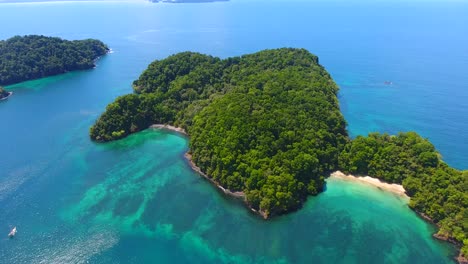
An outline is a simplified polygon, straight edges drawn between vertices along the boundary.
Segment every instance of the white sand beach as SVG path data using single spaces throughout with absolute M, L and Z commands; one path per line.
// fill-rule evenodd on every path
M 387 191 L 409 198 L 406 194 L 406 192 L 402 185 L 394 184 L 387 183 L 380 180 L 379 179 L 368 176 L 361 176 L 347 175 L 339 171 L 338 171 L 331 173 L 330 178 L 337 178 L 349 181 L 361 182 L 381 189 Z
M 164 129 L 180 133 L 184 135 L 188 135 L 184 129 L 182 128 L 177 127 L 169 125 L 161 124 L 154 124 L 150 126 L 150 128 L 163 129 Z

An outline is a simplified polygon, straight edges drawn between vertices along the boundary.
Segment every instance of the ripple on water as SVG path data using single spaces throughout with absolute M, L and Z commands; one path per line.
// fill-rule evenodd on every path
M 49 263 L 53 264 L 74 263 L 87 263 L 93 256 L 111 248 L 118 243 L 119 239 L 118 234 L 110 231 L 95 230 L 82 234 L 73 241 L 64 241 L 56 247 L 42 249 L 37 256 L 37 263 Z

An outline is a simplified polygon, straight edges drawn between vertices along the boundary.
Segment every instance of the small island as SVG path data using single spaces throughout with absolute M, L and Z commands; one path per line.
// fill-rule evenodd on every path
M 203 3 L 220 2 L 226 2 L 230 0 L 150 0 L 150 2 L 157 3 L 161 3 L 159 2 L 166 3 Z
M 16 36 L 4 41 L 0 41 L 0 85 L 7 85 L 64 73 L 72 71 L 90 69 L 95 67 L 95 61 L 101 56 L 109 52 L 109 48 L 105 44 L 98 40 L 90 39 L 69 41 L 54 37 L 50 37 L 35 35 L 28 35 L 26 36 Z
M 357 175 L 370 175 L 389 183 L 401 184 L 411 198 L 409 206 L 426 219 L 439 226 L 437 237 L 454 243 L 462 247 L 461 252 L 466 256 L 468 252 L 468 238 L 466 225 L 468 201 L 468 171 L 463 172 L 449 167 L 431 143 L 414 132 L 401 133 L 396 136 L 374 133 L 366 137 L 349 138 L 338 101 L 338 87 L 316 57 L 304 49 L 284 48 L 224 59 L 191 52 L 183 52 L 152 63 L 133 84 L 135 93 L 122 96 L 109 105 L 90 130 L 90 138 L 99 142 L 115 140 L 145 129 L 156 123 L 161 128 L 177 128 L 187 134 L 190 140 L 190 151 L 186 156 L 194 169 L 228 194 L 243 199 L 249 208 L 266 219 L 299 209 L 309 195 L 316 195 L 323 191 L 326 177 L 337 170 Z

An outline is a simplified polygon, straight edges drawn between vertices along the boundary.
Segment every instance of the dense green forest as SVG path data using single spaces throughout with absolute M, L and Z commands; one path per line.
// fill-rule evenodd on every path
M 0 41 L 0 85 L 7 85 L 20 82 L 59 74 L 71 71 L 89 69 L 95 67 L 95 60 L 109 51 L 108 47 L 100 41 L 92 39 L 69 41 L 54 37 L 50 37 L 34 35 L 16 36 L 4 41 Z
M 330 78 L 320 67 L 293 67 L 280 70 L 259 71 L 240 83 L 234 90 L 222 97 L 216 99 L 196 116 L 189 131 L 191 137 L 190 146 L 194 162 L 217 182 L 231 190 L 245 192 L 248 203 L 253 208 L 262 212 L 267 216 L 281 214 L 299 208 L 309 193 L 315 195 L 322 191 L 325 177 L 337 166 L 338 153 L 346 141 L 345 122 L 339 110 L 336 94 L 337 90 Z
M 305 50 L 285 48 L 225 59 L 189 52 L 180 53 L 159 61 L 154 61 L 133 84 L 135 93 L 119 97 L 109 105 L 90 130 L 91 139 L 102 142 L 119 139 L 158 123 L 169 124 L 184 128 L 190 136 L 190 149 L 193 161 L 218 184 L 233 191 L 243 191 L 249 206 L 267 217 L 285 213 L 300 207 L 309 194 L 317 194 L 323 190 L 324 180 L 332 171 L 339 169 L 349 173 L 376 176 L 388 182 L 402 183 L 411 198 L 410 207 L 430 218 L 441 227 L 437 236 L 453 239 L 467 245 L 467 184 L 468 172 L 461 172 L 451 168 L 443 162 L 432 144 L 415 133 L 404 133 L 394 136 L 375 134 L 348 140 L 345 121 L 341 114 L 337 98 L 338 89 L 330 76 L 318 62 L 318 58 Z M 466 245 L 462 251 L 467 254 Z
M 90 130 L 91 138 L 100 141 L 114 140 L 143 129 L 154 123 L 168 123 L 185 128 L 191 137 L 190 146 L 194 162 L 214 180 L 221 185 L 232 190 L 245 192 L 249 205 L 267 216 L 281 214 L 298 208 L 309 194 L 317 194 L 322 190 L 325 177 L 338 165 L 338 155 L 347 139 L 344 119 L 340 112 L 337 97 L 338 89 L 328 73 L 318 63 L 317 57 L 302 49 L 280 49 L 264 51 L 246 56 L 224 59 L 188 52 L 175 55 L 161 61 L 154 61 L 134 84 L 135 93 L 121 97 L 107 107 L 106 111 Z
M 360 136 L 348 143 L 339 158 L 340 168 L 345 172 L 357 175 L 371 175 L 387 182 L 401 184 L 411 198 L 409 206 L 416 211 L 428 217 L 440 227 L 437 236 L 444 239 L 454 238 L 459 243 L 464 245 L 462 249 L 463 254 L 468 256 L 468 171 L 461 171 L 451 168 L 440 159 L 440 155 L 431 143 L 414 132 L 401 133 L 396 136 L 392 136 L 385 134 L 373 133 L 366 137 Z

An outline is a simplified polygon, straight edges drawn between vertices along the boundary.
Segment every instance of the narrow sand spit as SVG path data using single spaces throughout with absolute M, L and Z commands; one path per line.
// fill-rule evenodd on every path
M 154 124 L 150 126 L 150 128 L 161 129 L 169 130 L 172 131 L 180 133 L 184 135 L 188 135 L 184 129 L 182 128 L 177 127 L 169 125 L 159 124 Z
M 387 183 L 379 180 L 379 179 L 368 176 L 360 176 L 346 175 L 340 171 L 336 171 L 336 172 L 331 173 L 330 178 L 336 178 L 351 181 L 366 183 L 366 184 L 374 186 L 383 190 L 391 192 L 399 195 L 405 197 L 409 198 L 406 194 L 405 190 L 402 185 L 394 184 Z

